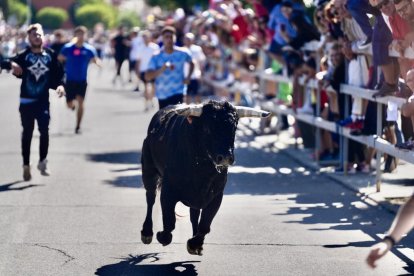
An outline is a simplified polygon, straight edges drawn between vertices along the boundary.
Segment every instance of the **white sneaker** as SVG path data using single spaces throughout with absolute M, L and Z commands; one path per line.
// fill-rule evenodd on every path
M 39 161 L 37 168 L 38 168 L 41 173 L 41 175 L 45 176 L 49 176 L 50 174 L 50 173 L 47 168 L 47 161 L 46 159 L 42 161 Z
M 30 165 L 24 165 L 23 168 L 23 177 L 24 181 L 30 181 L 31 179 Z

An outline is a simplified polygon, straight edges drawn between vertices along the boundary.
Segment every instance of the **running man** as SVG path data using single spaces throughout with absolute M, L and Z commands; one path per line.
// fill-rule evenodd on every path
M 75 130 L 75 134 L 81 134 L 80 127 L 84 111 L 84 102 L 87 86 L 87 72 L 89 63 L 92 62 L 96 64 L 100 67 L 100 61 L 98 57 L 95 48 L 86 42 L 87 28 L 83 26 L 75 27 L 74 34 L 74 39 L 63 47 L 58 57 L 59 61 L 65 64 L 66 80 L 65 86 L 66 94 L 67 107 L 75 111 L 76 106 L 75 101 L 77 102 L 77 118 Z
M 141 36 L 144 42 L 137 54 L 137 59 L 136 63 L 137 71 L 139 71 L 139 78 L 143 81 L 144 85 L 145 108 L 145 112 L 146 111 L 153 107 L 153 102 L 154 92 L 153 86 L 149 83 L 153 84 L 155 81 L 147 81 L 145 78 L 145 74 L 148 68 L 149 62 L 153 55 L 159 53 L 159 46 L 150 40 L 152 39 L 150 31 L 145 30 L 141 32 Z
M 50 173 L 47 168 L 47 158 L 49 143 L 49 128 L 50 116 L 49 89 L 55 89 L 61 98 L 65 93 L 63 83 L 64 71 L 53 50 L 43 47 L 44 38 L 43 27 L 39 24 L 33 24 L 28 27 L 27 31 L 29 46 L 24 51 L 13 57 L 8 67 L 12 69 L 12 73 L 17 77 L 22 79 L 20 90 L 20 104 L 19 108 L 23 130 L 21 141 L 23 161 L 23 178 L 25 182 L 31 180 L 30 154 L 31 144 L 34 128 L 35 121 L 37 121 L 38 129 L 40 133 L 39 158 L 39 162 L 37 167 L 40 171 L 41 175 L 48 176 Z
M 170 26 L 165 26 L 161 32 L 163 44 L 163 47 L 159 54 L 152 56 L 145 77 L 147 81 L 151 81 L 155 79 L 155 88 L 156 96 L 158 99 L 160 109 L 170 105 L 174 105 L 179 103 L 183 103 L 184 99 L 186 86 L 190 83 L 191 76 L 194 69 L 194 64 L 188 51 L 182 48 L 174 46 L 176 39 L 176 31 L 174 27 Z M 187 76 L 184 75 L 184 66 L 187 62 L 190 65 Z

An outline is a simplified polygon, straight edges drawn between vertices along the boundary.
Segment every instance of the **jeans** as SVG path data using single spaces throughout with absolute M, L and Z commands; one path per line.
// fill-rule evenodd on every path
M 36 103 L 22 104 L 20 105 L 19 109 L 21 117 L 21 121 L 23 129 L 22 134 L 21 141 L 23 161 L 23 165 L 30 165 L 30 154 L 31 142 L 33 134 L 35 120 L 37 121 L 38 129 L 40 133 L 40 137 L 39 154 L 40 156 L 39 161 L 43 161 L 47 156 L 48 152 L 49 140 L 49 123 L 50 119 L 49 108 L 49 102 L 44 103 L 34 102 Z

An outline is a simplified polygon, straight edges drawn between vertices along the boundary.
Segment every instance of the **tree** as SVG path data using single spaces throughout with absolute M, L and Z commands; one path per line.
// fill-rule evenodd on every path
M 13 16 L 16 18 L 18 26 L 24 24 L 27 19 L 28 14 L 28 10 L 27 5 L 24 4 L 18 1 L 7 0 L 8 2 L 9 11 L 9 15 L 8 17 L 9 19 L 12 15 Z
M 103 23 L 107 27 L 113 27 L 116 22 L 116 12 L 111 6 L 104 4 L 87 4 L 77 9 L 75 13 L 75 17 L 77 24 L 84 25 L 89 28 L 93 28 L 97 23 Z
M 64 22 L 69 18 L 68 14 L 65 9 L 50 7 L 45 7 L 38 11 L 36 15 L 36 18 L 39 23 L 42 24 L 45 29 L 57 29 L 61 27 Z
M 128 28 L 131 28 L 135 26 L 140 26 L 142 25 L 140 21 L 136 12 L 130 11 L 125 11 L 118 14 L 117 25 L 120 26 L 120 25 L 125 26 Z
M 9 15 L 9 1 L 1 0 L 0 3 L 0 9 L 2 12 L 5 19 L 7 19 Z

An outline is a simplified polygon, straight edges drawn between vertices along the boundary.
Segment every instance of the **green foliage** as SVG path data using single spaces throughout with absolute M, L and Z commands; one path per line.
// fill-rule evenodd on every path
M 140 26 L 142 25 L 140 21 L 136 12 L 130 11 L 125 11 L 118 14 L 117 23 L 118 26 L 123 25 L 121 26 L 126 26 L 128 29 L 136 26 Z
M 89 28 L 93 28 L 97 23 L 103 23 L 107 27 L 111 27 L 115 26 L 116 20 L 116 11 L 111 6 L 104 4 L 87 4 L 83 6 L 76 10 L 75 14 L 76 24 L 84 25 Z
M 79 6 L 82 6 L 92 4 L 105 4 L 105 1 L 103 0 L 78 0 L 76 1 Z
M 46 29 L 56 29 L 61 27 L 64 22 L 69 18 L 68 14 L 65 9 L 50 7 L 45 7 L 37 12 L 36 17 L 37 21 Z
M 4 17 L 7 19 L 9 15 L 9 1 L 4 0 L 0 0 L 0 9 L 2 12 Z
M 11 16 L 15 16 L 17 20 L 18 25 L 20 25 L 24 24 L 27 19 L 28 14 L 28 10 L 27 5 L 23 4 L 20 2 L 16 1 L 8 0 L 9 12 L 9 17 Z

